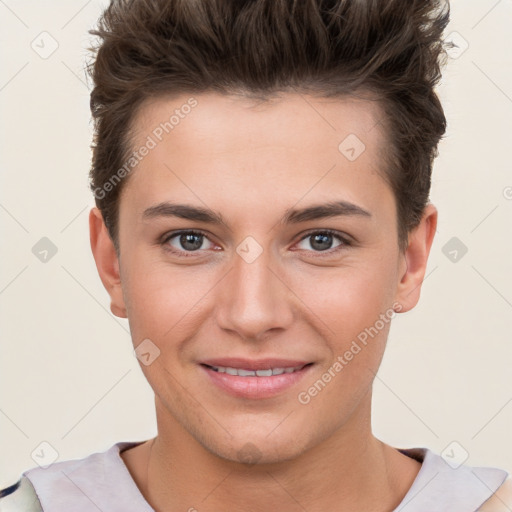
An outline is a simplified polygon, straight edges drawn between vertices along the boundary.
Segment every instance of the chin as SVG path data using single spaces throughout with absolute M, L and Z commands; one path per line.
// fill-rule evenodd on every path
M 230 437 L 226 437 L 216 444 L 212 438 L 208 439 L 209 443 L 207 444 L 202 443 L 204 448 L 219 457 L 232 462 L 250 465 L 275 464 L 295 459 L 307 450 L 308 446 L 314 444 L 313 440 L 308 441 L 295 433 L 284 430 L 277 435 L 272 429 L 261 429 L 261 434 L 255 434 L 254 429 L 247 433 L 241 432 L 239 429 L 236 436 Z

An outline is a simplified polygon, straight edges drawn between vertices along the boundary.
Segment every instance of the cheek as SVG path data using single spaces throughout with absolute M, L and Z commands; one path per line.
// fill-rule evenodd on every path
M 324 329 L 324 340 L 327 351 L 318 373 L 310 382 L 305 383 L 297 399 L 300 406 L 311 415 L 324 418 L 325 424 L 341 424 L 369 390 L 381 363 L 391 322 L 395 314 L 392 308 L 393 298 L 389 291 L 390 285 L 384 278 L 380 283 L 377 276 L 371 273 L 366 274 L 354 272 L 352 276 L 346 275 L 337 279 L 331 279 L 322 289 L 322 298 L 311 304 L 311 308 L 328 328 Z
M 396 291 L 396 275 L 393 271 L 393 263 L 391 259 L 387 262 L 367 259 L 363 262 L 351 263 L 339 268 L 309 270 L 309 275 L 298 278 L 293 286 L 308 308 L 316 314 L 325 327 L 327 335 L 331 338 L 337 339 L 342 346 L 350 339 L 355 337 L 366 328 L 371 326 L 379 319 L 380 315 L 390 311 L 393 303 Z
M 215 282 L 212 272 L 199 265 L 195 267 L 172 267 L 164 263 L 154 261 L 143 263 L 139 261 L 126 262 L 128 270 L 123 281 L 123 288 L 134 345 L 147 337 L 152 340 L 163 349 L 165 340 L 176 337 L 178 332 L 182 332 L 190 323 L 194 323 L 194 319 L 205 303 L 204 299 Z
M 322 330 L 326 351 L 321 370 L 320 382 L 316 381 L 307 384 L 313 386 L 312 395 L 306 390 L 305 400 L 311 399 L 315 409 L 336 404 L 342 409 L 333 409 L 334 416 L 343 415 L 351 406 L 355 405 L 371 384 L 381 363 L 391 322 L 395 314 L 392 308 L 396 289 L 396 274 L 393 270 L 395 262 L 392 257 L 384 259 L 375 254 L 374 258 L 365 258 L 364 262 L 354 260 L 342 268 L 317 270 L 316 276 L 310 275 L 306 281 L 301 280 L 303 289 L 297 294 L 307 298 L 306 305 L 320 321 L 316 322 L 317 328 Z M 313 400 L 313 395 L 321 390 L 322 398 Z

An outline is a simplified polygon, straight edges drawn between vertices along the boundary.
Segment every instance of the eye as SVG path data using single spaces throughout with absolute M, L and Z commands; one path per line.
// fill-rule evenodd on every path
M 185 230 L 167 234 L 164 238 L 161 243 L 164 249 L 180 257 L 194 256 L 194 254 L 204 250 L 213 249 L 217 246 L 203 232 L 194 230 Z M 316 253 L 322 253 L 331 254 L 351 245 L 349 239 L 336 231 L 325 229 L 308 233 L 300 240 L 297 246 L 300 250 L 305 250 Z M 300 244 L 304 244 L 301 248 Z
M 208 239 L 204 233 L 197 231 L 188 231 L 174 232 L 163 239 L 162 244 L 169 251 L 185 256 L 189 253 L 196 252 L 202 250 L 206 250 L 212 247 L 204 247 L 204 241 L 206 241 L 213 245 L 213 243 Z
M 350 245 L 349 241 L 343 236 L 332 230 L 323 230 L 308 233 L 305 237 L 303 237 L 299 243 L 304 243 L 305 247 L 297 246 L 301 249 L 309 250 L 312 248 L 314 252 L 326 252 L 331 253 L 341 249 L 345 246 Z M 334 239 L 338 239 L 339 243 L 333 247 Z

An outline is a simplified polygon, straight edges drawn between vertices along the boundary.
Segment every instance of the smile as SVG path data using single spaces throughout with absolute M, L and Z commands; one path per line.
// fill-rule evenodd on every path
M 289 374 L 302 369 L 305 365 L 295 367 L 287 368 L 273 368 L 257 370 L 249 370 L 237 368 L 230 367 L 216 366 L 209 366 L 211 369 L 220 373 L 226 373 L 229 375 L 245 377 L 270 377 L 274 375 L 280 375 L 284 373 Z
M 278 366 L 266 367 L 262 366 L 258 369 L 237 368 L 230 366 L 218 366 L 204 363 L 199 365 L 210 382 L 214 385 L 217 390 L 237 398 L 250 399 L 266 399 L 278 396 L 298 385 L 311 370 L 314 364 L 310 363 L 286 367 Z

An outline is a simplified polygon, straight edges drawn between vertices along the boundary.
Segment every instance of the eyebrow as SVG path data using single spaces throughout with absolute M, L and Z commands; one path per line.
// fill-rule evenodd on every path
M 357 216 L 371 218 L 372 216 L 370 212 L 355 204 L 345 201 L 335 201 L 324 204 L 314 205 L 301 209 L 288 209 L 280 222 L 284 224 L 295 224 L 308 221 L 339 216 Z M 160 217 L 176 217 L 188 220 L 202 222 L 215 225 L 223 225 L 229 229 L 228 225 L 220 214 L 210 209 L 183 204 L 179 204 L 168 202 L 163 202 L 148 208 L 144 211 L 142 216 L 144 220 L 148 220 Z

